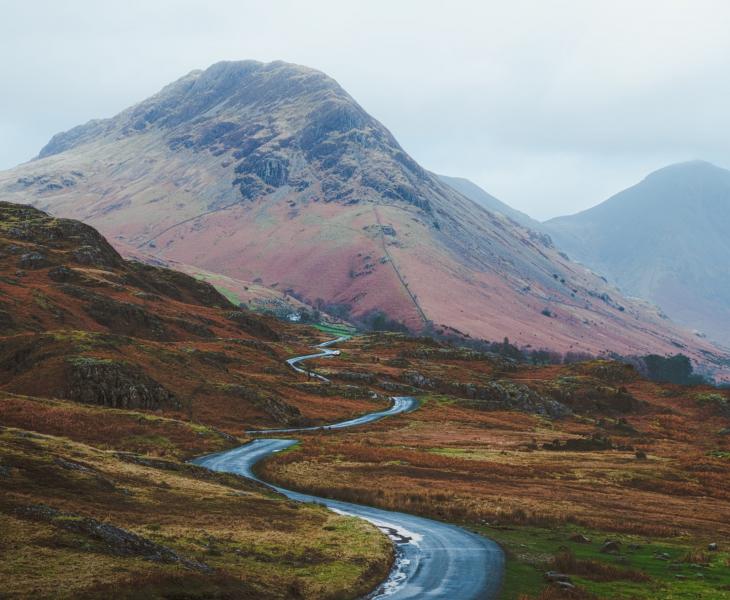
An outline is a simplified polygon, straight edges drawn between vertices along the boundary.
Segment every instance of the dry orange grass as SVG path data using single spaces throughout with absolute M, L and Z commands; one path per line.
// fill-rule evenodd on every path
M 300 450 L 277 457 L 261 467 L 264 474 L 282 484 L 331 496 L 458 521 L 499 524 L 544 524 L 575 523 L 589 528 L 661 537 L 683 534 L 706 537 L 730 534 L 730 461 L 712 452 L 728 450 L 728 436 L 717 435 L 725 421 L 694 402 L 695 389 L 662 386 L 636 378 L 623 384 L 641 404 L 638 410 L 624 415 L 628 427 L 614 427 L 617 415 L 606 415 L 604 431 L 598 424 L 601 414 L 550 420 L 516 411 L 479 411 L 461 406 L 457 399 L 433 397 L 417 412 L 375 423 L 366 429 L 307 437 Z M 349 344 L 343 361 L 326 363 L 330 369 L 372 371 L 397 382 L 403 369 L 436 374 L 457 381 L 489 381 L 493 365 L 488 361 L 440 361 L 409 358 L 407 367 L 382 366 L 404 354 L 415 342 L 383 337 L 359 339 Z M 543 443 L 588 435 L 602 430 L 617 444 L 633 446 L 648 456 L 640 461 L 633 451 L 554 452 L 540 449 Z M 509 380 L 548 382 L 580 373 L 581 366 L 551 366 L 501 374 Z

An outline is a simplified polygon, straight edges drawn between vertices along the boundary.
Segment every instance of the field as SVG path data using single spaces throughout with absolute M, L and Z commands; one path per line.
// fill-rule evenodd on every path
M 130 453 L 104 451 L 68 440 L 5 427 L 0 432 L 0 473 L 4 492 L 0 501 L 1 545 L 4 559 L 0 564 L 3 598 L 120 598 L 212 598 L 340 598 L 353 592 L 364 593 L 385 575 L 389 567 L 389 542 L 371 526 L 359 520 L 337 516 L 319 507 L 296 504 L 234 476 L 214 475 L 203 469 L 173 461 L 156 460 Z
M 520 367 L 499 373 L 496 360 L 453 360 L 439 351 L 438 359 L 430 357 L 429 346 L 391 336 L 372 336 L 348 342 L 340 362 L 321 362 L 319 369 L 336 379 L 354 372 L 376 373 L 380 382 L 414 381 L 413 371 L 434 382 L 444 375 L 451 385 L 460 382 L 500 381 L 502 386 L 521 383 L 534 390 L 570 391 L 575 412 L 563 418 L 481 407 L 455 393 L 419 393 L 422 404 L 417 412 L 383 421 L 364 430 L 309 435 L 298 449 L 272 459 L 262 467 L 262 474 L 282 485 L 322 495 L 416 513 L 466 525 L 504 544 L 508 558 L 505 599 L 538 594 L 546 584 L 544 574 L 547 570 L 565 570 L 580 588 L 601 598 L 730 598 L 730 505 L 728 435 L 720 433 L 728 420 L 716 415 L 700 400 L 707 391 L 653 384 L 603 363 L 537 368 Z M 613 398 L 614 405 L 595 409 L 596 401 Z M 608 553 L 599 551 L 607 540 L 617 542 Z M 565 448 L 566 440 L 582 440 L 575 450 Z M 576 534 L 592 540 L 588 544 L 570 541 Z M 718 552 L 707 551 L 710 543 L 718 543 Z M 619 384 L 607 381 L 614 377 L 627 378 Z M 586 373 L 603 373 L 603 382 Z M 626 391 L 613 394 L 600 387 Z

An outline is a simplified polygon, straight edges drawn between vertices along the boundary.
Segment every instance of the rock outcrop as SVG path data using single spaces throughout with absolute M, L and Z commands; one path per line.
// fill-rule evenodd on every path
M 60 393 L 61 397 L 84 403 L 101 405 L 113 408 L 136 409 L 180 408 L 180 402 L 174 395 L 157 382 L 148 376 L 137 366 L 113 361 L 81 357 L 68 359 L 68 374 L 66 386 Z

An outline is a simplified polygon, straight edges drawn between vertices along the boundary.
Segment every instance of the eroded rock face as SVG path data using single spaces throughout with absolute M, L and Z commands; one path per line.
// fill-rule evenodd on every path
M 334 374 L 334 377 L 345 381 L 349 381 L 368 384 L 373 384 L 376 380 L 376 376 L 371 373 L 358 372 L 342 370 Z
M 624 413 L 633 412 L 639 409 L 641 403 L 623 386 L 616 387 L 602 384 L 602 382 L 582 377 L 561 377 L 549 383 L 544 392 L 557 401 L 567 405 L 578 412 Z
M 640 402 L 623 386 L 614 387 L 594 378 L 585 376 L 567 376 L 551 381 L 536 383 L 531 386 L 506 380 L 492 381 L 485 384 L 457 382 L 426 376 L 416 371 L 406 371 L 401 376 L 406 382 L 416 387 L 436 390 L 465 399 L 469 405 L 479 408 L 497 410 L 516 410 L 558 418 L 577 412 L 582 413 L 628 413 L 640 409 Z M 627 381 L 636 376 L 634 370 L 621 364 L 611 365 L 607 363 L 595 367 L 604 380 L 617 381 Z
M 68 360 L 68 373 L 67 384 L 61 395 L 65 398 L 84 403 L 101 405 L 113 408 L 136 409 L 180 408 L 180 403 L 174 395 L 160 384 L 148 376 L 136 366 L 121 362 L 77 357 Z
M 572 413 L 569 407 L 555 400 L 545 397 L 529 387 L 523 384 L 508 382 L 491 382 L 484 386 L 475 386 L 469 383 L 462 387 L 469 401 L 465 403 L 472 407 L 493 410 L 516 410 L 556 418 L 566 417 Z

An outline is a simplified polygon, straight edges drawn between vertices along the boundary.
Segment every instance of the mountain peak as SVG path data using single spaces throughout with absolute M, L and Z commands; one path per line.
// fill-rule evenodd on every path
M 443 187 L 408 156 L 387 129 L 370 115 L 333 79 L 318 70 L 284 62 L 235 61 L 217 63 L 203 71 L 194 71 L 169 85 L 153 96 L 109 119 L 91 122 L 55 136 L 40 152 L 40 159 L 92 144 L 111 144 L 146 134 L 146 146 L 160 144 L 175 152 L 205 153 L 234 172 L 232 183 L 244 201 L 262 197 L 284 188 L 302 191 L 313 186 L 312 167 L 322 175 L 315 185 L 325 201 L 352 202 L 389 200 L 405 202 L 428 212 L 431 204 L 426 199 L 430 192 L 443 193 Z
M 645 181 L 661 179 L 683 179 L 689 177 L 713 177 L 726 175 L 730 175 L 729 171 L 705 160 L 696 159 L 696 160 L 685 161 L 672 164 L 654 171 L 645 177 Z
M 253 60 L 217 62 L 204 70 L 195 70 L 166 86 L 157 94 L 111 118 L 97 119 L 54 136 L 40 152 L 38 158 L 48 157 L 106 136 L 125 137 L 152 129 L 170 130 L 185 125 L 195 126 L 212 121 L 224 115 L 234 121 L 248 119 L 250 111 L 288 104 L 295 112 L 299 109 L 325 102 L 334 103 L 347 107 L 353 113 L 366 114 L 335 80 L 318 70 L 282 61 L 265 63 Z M 229 122 L 224 128 L 232 127 Z
M 730 252 L 727 235 L 730 224 L 730 172 L 707 161 L 695 160 L 667 166 L 650 174 L 637 184 L 615 195 L 596 206 L 575 215 L 553 219 L 546 224 L 546 228 L 558 245 L 585 264 L 607 275 L 624 290 L 659 304 L 672 318 L 726 345 L 730 344 L 730 323 L 727 318 L 730 307 L 730 275 L 727 268 L 727 258 Z

